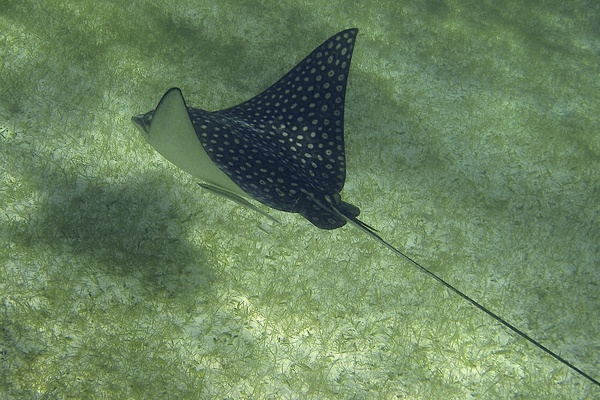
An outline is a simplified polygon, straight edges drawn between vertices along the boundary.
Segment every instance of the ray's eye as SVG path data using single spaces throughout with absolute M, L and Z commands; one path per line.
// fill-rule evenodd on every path
M 143 116 L 144 123 L 149 126 L 153 118 L 154 112 L 155 111 L 152 111 L 147 113 Z

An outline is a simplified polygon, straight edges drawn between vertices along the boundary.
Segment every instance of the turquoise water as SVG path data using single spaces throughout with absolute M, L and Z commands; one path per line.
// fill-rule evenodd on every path
M 596 379 L 600 377 L 598 344 L 600 328 L 598 200 L 600 163 L 598 61 L 600 8 L 593 2 L 545 2 L 544 6 L 506 2 L 431 1 L 418 5 L 383 2 L 261 2 L 246 6 L 236 2 L 131 2 L 126 6 L 111 2 L 66 1 L 60 5 L 7 1 L 0 8 L 0 173 L 1 237 L 0 389 L 6 398 L 458 398 L 590 398 L 599 395 L 599 388 L 501 326 L 381 246 L 350 227 L 322 232 L 297 215 L 272 212 L 282 225 L 209 194 L 153 151 L 129 122 L 131 116 L 152 109 L 169 86 L 180 86 L 190 105 L 214 111 L 234 105 L 261 92 L 334 32 L 350 27 L 359 27 L 346 98 L 346 148 L 349 176 L 342 196 L 362 209 L 361 218 L 393 244 Z

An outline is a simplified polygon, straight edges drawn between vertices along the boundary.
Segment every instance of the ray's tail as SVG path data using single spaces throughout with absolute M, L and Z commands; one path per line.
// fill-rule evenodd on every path
M 500 316 L 496 314 L 449 283 L 439 276 L 417 262 L 379 236 L 374 228 L 363 222 L 357 218 L 358 213 L 353 212 L 351 213 L 347 212 L 348 208 L 339 206 L 340 203 L 347 204 L 341 201 L 339 195 L 331 196 L 327 195 L 323 197 L 324 202 L 313 196 L 313 200 L 323 207 L 346 221 L 371 237 L 403 258 L 423 272 L 432 277 L 444 286 L 470 303 L 477 308 L 534 345 L 555 359 L 590 381 L 596 385 L 600 386 L 600 382 L 596 379 L 542 344 Z

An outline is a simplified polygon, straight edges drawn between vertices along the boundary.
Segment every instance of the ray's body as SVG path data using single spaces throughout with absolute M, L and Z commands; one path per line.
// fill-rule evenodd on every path
M 598 381 L 415 261 L 381 238 L 373 228 L 358 219 L 359 208 L 342 200 L 340 194 L 345 182 L 346 172 L 344 137 L 344 105 L 346 86 L 357 29 L 348 29 L 333 36 L 318 47 L 283 77 L 259 95 L 239 105 L 223 110 L 211 112 L 187 106 L 179 88 L 172 88 L 163 97 L 154 111 L 131 118 L 148 142 L 167 159 L 199 180 L 202 187 L 261 213 L 274 220 L 271 216 L 251 203 L 247 199 L 255 200 L 277 210 L 298 213 L 320 229 L 336 229 L 349 222 L 491 317 L 598 386 Z

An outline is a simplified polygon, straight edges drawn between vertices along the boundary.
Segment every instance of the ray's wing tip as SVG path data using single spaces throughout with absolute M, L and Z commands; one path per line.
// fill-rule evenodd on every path
M 350 27 L 352 28 L 347 28 L 341 31 L 340 33 L 350 32 L 354 33 L 358 32 L 359 28 L 355 27 Z
M 171 87 L 165 92 L 165 96 L 166 95 L 172 92 L 177 92 L 182 93 L 182 90 L 178 87 Z
M 339 35 L 349 35 L 353 40 L 357 36 L 359 29 L 355 27 L 351 27 L 353 28 L 348 28 L 341 31 L 337 33 L 337 34 L 333 36 L 336 37 Z

